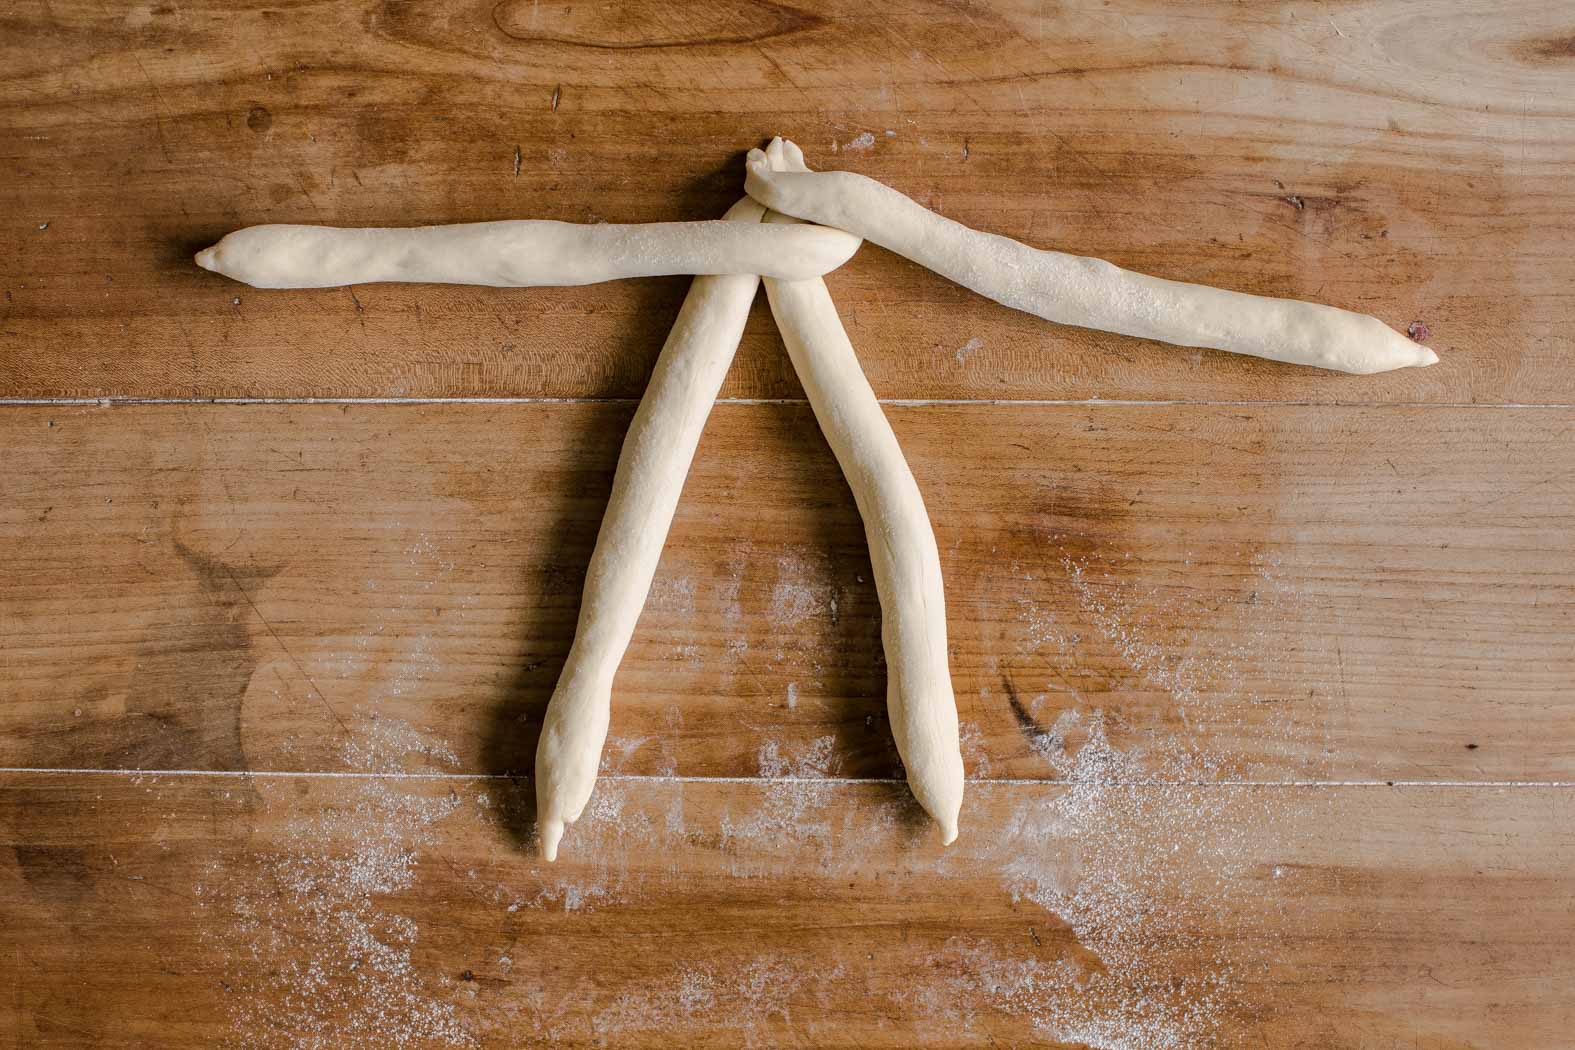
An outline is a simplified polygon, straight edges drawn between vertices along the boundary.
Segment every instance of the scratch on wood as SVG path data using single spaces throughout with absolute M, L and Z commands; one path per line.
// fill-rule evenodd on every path
M 305 670 L 295 655 L 284 643 L 272 625 L 263 615 L 250 596 L 229 567 L 225 565 L 225 571 L 233 585 L 274 640 L 306 681 L 324 708 L 335 720 L 347 736 L 353 736 L 348 726 L 328 701 L 314 680 Z

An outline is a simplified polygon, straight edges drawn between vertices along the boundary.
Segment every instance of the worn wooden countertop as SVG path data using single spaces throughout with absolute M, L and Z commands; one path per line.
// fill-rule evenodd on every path
M 866 4 L 18 0 L 0 18 L 0 936 L 0 1042 L 9 1048 L 668 1046 L 1548 1049 L 1575 1031 L 1575 354 L 1575 14 L 1566 3 Z M 603 780 L 556 867 L 533 854 L 531 760 L 626 423 L 688 282 L 680 278 L 530 292 L 416 285 L 263 293 L 197 270 L 189 255 L 231 228 L 266 222 L 402 224 L 522 217 L 625 222 L 718 217 L 741 192 L 742 152 L 776 132 L 796 138 L 816 165 L 867 172 L 962 222 L 1165 276 L 1329 302 L 1428 329 L 1440 366 L 1360 379 L 1058 327 L 996 306 L 871 246 L 828 281 L 926 496 L 941 547 L 969 783 L 960 842 L 942 850 L 907 795 L 886 722 L 877 607 L 857 514 L 761 303 L 703 439 L 641 628 L 619 675 Z

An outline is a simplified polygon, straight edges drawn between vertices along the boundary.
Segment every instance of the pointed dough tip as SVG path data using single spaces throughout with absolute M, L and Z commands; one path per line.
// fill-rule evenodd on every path
M 940 824 L 941 841 L 943 845 L 949 845 L 953 843 L 958 836 L 958 828 L 956 822 L 953 822 Z
M 548 863 L 556 861 L 558 846 L 564 831 L 564 825 L 560 820 L 550 819 L 541 822 L 539 829 L 539 836 L 542 856 Z
M 212 246 L 196 253 L 194 259 L 197 265 L 206 270 L 215 271 L 215 259 L 217 246 Z
M 1430 366 L 1439 362 L 1439 358 L 1435 351 L 1427 347 L 1420 347 L 1420 359 L 1418 363 L 1418 367 L 1425 367 Z

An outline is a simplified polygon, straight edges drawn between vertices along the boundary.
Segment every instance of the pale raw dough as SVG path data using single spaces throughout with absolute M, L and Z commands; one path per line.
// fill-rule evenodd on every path
M 1363 374 L 1437 363 L 1435 352 L 1413 343 L 1375 318 L 1323 305 L 1260 296 L 1171 281 L 1123 270 L 1105 261 L 1034 248 L 1008 238 L 977 231 L 936 214 L 889 187 L 853 172 L 809 172 L 797 145 L 783 141 L 782 148 L 796 170 L 774 170 L 764 151 L 755 149 L 748 154 L 746 188 L 750 195 L 775 210 L 857 234 L 1002 304 L 1054 321 L 1191 347 L 1208 347 L 1280 361 Z
M 513 287 L 582 285 L 624 278 L 676 274 L 766 274 L 795 280 L 823 274 L 845 263 L 860 246 L 857 236 L 818 227 L 782 228 L 717 221 L 581 225 L 548 220 L 515 220 L 413 228 L 342 228 L 300 225 L 258 225 L 233 232 L 195 256 L 197 265 L 259 288 L 309 288 L 380 282 L 418 282 Z
M 538 833 L 543 857 L 554 861 L 565 825 L 578 819 L 592 793 L 609 724 L 612 683 L 647 596 L 682 487 L 705 422 L 738 345 L 760 278 L 752 274 L 695 277 L 622 445 L 610 498 L 587 572 L 575 638 L 547 711 L 536 757 Z M 766 209 L 746 197 L 725 215 L 728 223 L 758 225 Z
M 964 782 L 957 712 L 949 673 L 943 584 L 936 542 L 920 492 L 893 433 L 865 377 L 824 282 L 819 277 L 794 281 L 765 279 L 772 312 L 813 411 L 845 475 L 864 523 L 882 616 L 882 638 L 887 663 L 889 720 L 914 796 L 939 825 L 943 844 L 956 840 Z M 787 166 L 778 144 L 773 144 L 771 161 Z M 767 223 L 790 223 L 796 220 L 772 212 Z

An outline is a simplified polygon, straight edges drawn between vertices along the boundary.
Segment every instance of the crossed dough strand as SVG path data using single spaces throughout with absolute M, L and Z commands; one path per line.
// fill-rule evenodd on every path
M 1437 363 L 1434 351 L 1417 345 L 1373 317 L 1319 304 L 1254 295 L 1168 280 L 1127 271 L 1102 260 L 1037 249 L 1005 237 L 977 231 L 928 210 L 897 191 L 852 171 L 812 172 L 804 164 L 800 148 L 781 139 L 772 142 L 792 164 L 792 171 L 775 168 L 761 149 L 751 150 L 747 159 L 746 191 L 771 209 L 859 235 L 999 303 L 1057 322 L 1192 347 L 1208 347 L 1285 362 L 1363 374 Z
M 817 276 L 843 265 L 860 246 L 857 236 L 819 227 L 765 228 L 759 224 L 716 221 L 581 225 L 550 220 L 505 221 L 404 228 L 347 228 L 278 224 L 254 226 L 232 232 L 194 257 L 199 266 L 259 288 L 309 288 L 380 282 L 422 282 L 503 287 L 574 286 L 632 277 L 667 275 L 766 274 L 791 279 Z
M 765 284 L 773 314 L 807 398 L 849 484 L 863 522 L 882 613 L 882 638 L 888 673 L 888 715 L 912 792 L 939 827 L 943 845 L 955 841 L 964 786 L 957 711 L 949 674 L 943 582 L 936 542 L 919 488 L 860 365 L 823 280 L 817 277 L 790 282 L 767 277 Z M 777 164 L 793 164 L 774 142 L 771 160 Z M 772 212 L 766 215 L 766 223 L 791 223 L 798 220 Z
M 566 825 L 578 820 L 592 793 L 609 724 L 612 683 L 646 599 L 676 507 L 706 419 L 735 353 L 761 278 L 751 274 L 695 277 L 671 331 L 622 445 L 610 497 L 587 572 L 575 637 L 547 711 L 536 755 L 538 835 L 543 858 L 554 861 Z M 729 210 L 724 221 L 742 226 L 759 223 L 766 209 L 746 197 Z

